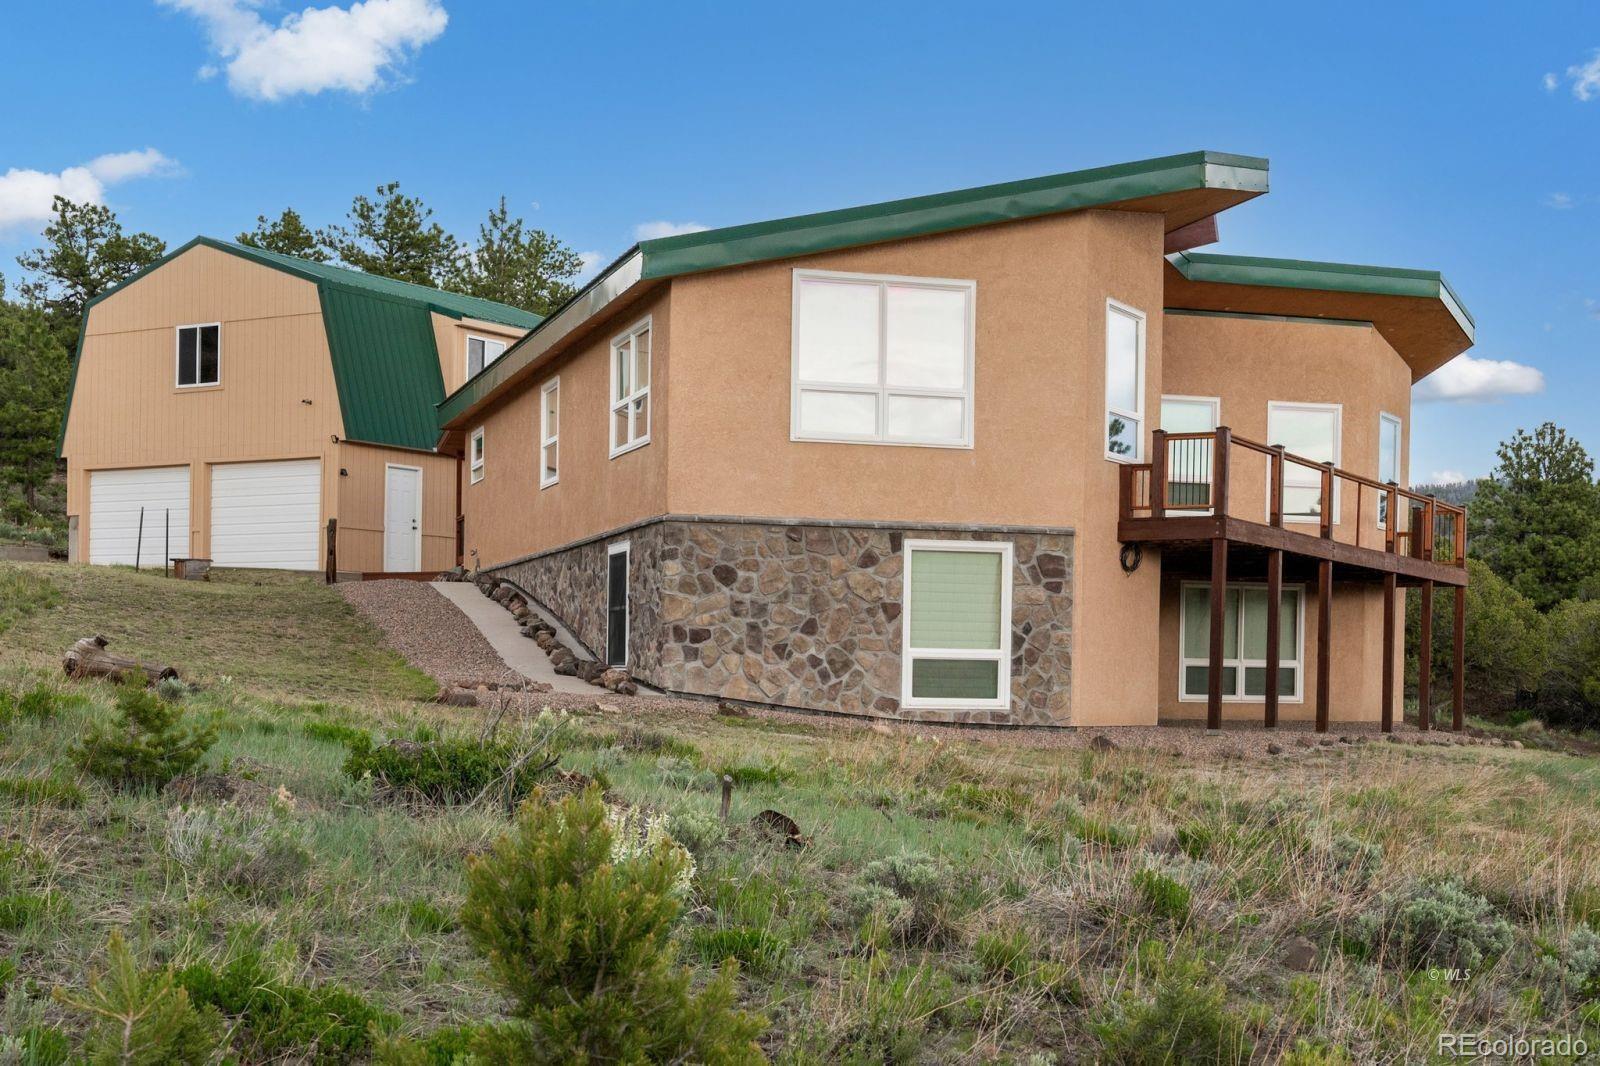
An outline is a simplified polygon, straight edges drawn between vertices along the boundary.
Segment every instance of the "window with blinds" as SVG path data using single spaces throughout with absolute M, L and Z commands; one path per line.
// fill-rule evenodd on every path
M 1257 701 L 1266 694 L 1266 669 L 1270 644 L 1267 626 L 1267 593 L 1264 585 L 1229 584 L 1225 591 L 1224 643 L 1221 687 L 1224 701 Z M 1208 583 L 1184 584 L 1180 625 L 1180 699 L 1201 700 L 1208 698 L 1210 621 L 1210 592 Z M 1303 637 L 1302 589 L 1288 586 L 1281 591 L 1278 643 L 1279 698 L 1293 703 L 1302 699 L 1302 665 Z
M 902 703 L 911 707 L 1009 707 L 1009 647 L 1012 547 L 1008 542 L 907 541 L 903 646 L 905 662 Z

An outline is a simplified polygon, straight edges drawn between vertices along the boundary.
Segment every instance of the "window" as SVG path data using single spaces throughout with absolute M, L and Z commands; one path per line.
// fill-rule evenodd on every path
M 650 429 L 651 318 L 646 318 L 624 334 L 612 341 L 610 427 L 610 453 L 612 458 L 649 442 Z
M 541 391 L 540 460 L 540 483 L 541 489 L 556 484 L 558 480 L 559 420 L 559 377 L 547 383 Z
M 1167 456 L 1169 514 L 1199 514 L 1209 510 L 1214 446 L 1212 441 L 1188 440 L 1169 443 Z M 1159 428 L 1169 433 L 1213 433 L 1220 421 L 1220 399 L 1211 397 L 1162 396 Z M 1191 505 L 1198 510 L 1175 510 L 1184 505 Z
M 470 463 L 470 482 L 475 484 L 483 480 L 485 473 L 485 432 L 483 427 L 479 427 L 471 434 L 469 451 Z
M 1264 585 L 1230 583 L 1225 590 L 1225 616 L 1222 679 L 1224 701 L 1261 700 L 1266 693 L 1266 667 L 1269 644 L 1267 625 L 1267 593 Z M 1210 622 L 1210 591 L 1208 583 L 1186 583 L 1182 586 L 1181 627 L 1180 700 L 1192 701 L 1208 699 Z M 1302 700 L 1303 598 L 1302 588 L 1285 586 L 1281 591 L 1278 641 L 1280 699 L 1296 702 Z
M 505 352 L 507 344 L 503 341 L 477 336 L 467 336 L 467 377 L 470 379 L 496 360 Z
M 176 383 L 178 387 L 216 386 L 220 379 L 220 323 L 179 326 L 176 332 Z
M 1145 317 L 1141 311 L 1108 299 L 1106 330 L 1106 457 L 1115 461 L 1138 462 L 1141 458 L 1144 421 L 1143 405 L 1145 344 Z
M 1288 452 L 1319 463 L 1340 461 L 1341 409 L 1339 405 L 1270 402 L 1268 406 L 1268 443 L 1284 446 Z M 1289 461 L 1284 463 L 1284 489 L 1283 510 L 1285 521 L 1320 522 L 1321 468 Z M 1333 487 L 1333 522 L 1338 522 L 1340 491 L 1337 477 Z
M 1384 483 L 1400 483 L 1400 462 L 1402 431 L 1401 418 L 1385 413 L 1379 413 L 1379 467 L 1377 480 Z M 1383 493 L 1379 499 L 1378 521 L 1381 526 L 1387 521 L 1388 506 L 1390 493 Z
M 1010 630 L 1013 546 L 1005 542 L 909 541 L 905 542 L 906 560 L 904 587 L 902 704 L 909 707 L 1007 708 L 1010 701 Z
M 974 281 L 874 276 L 797 270 L 794 274 L 791 440 L 962 447 L 972 445 Z

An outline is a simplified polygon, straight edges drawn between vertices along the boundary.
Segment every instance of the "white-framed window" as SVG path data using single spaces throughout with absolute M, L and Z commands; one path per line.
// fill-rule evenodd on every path
M 914 708 L 1008 708 L 1010 703 L 1010 648 L 1013 548 L 1009 542 L 906 540 L 905 545 L 903 630 L 902 705 Z
M 1270 401 L 1268 405 L 1268 443 L 1282 445 L 1288 452 L 1319 463 L 1330 462 L 1336 465 L 1340 463 L 1341 441 L 1342 405 Z M 1283 513 L 1285 521 L 1318 523 L 1321 516 L 1321 468 L 1286 460 L 1284 464 L 1284 488 Z M 1332 497 L 1333 523 L 1338 524 L 1340 487 L 1335 477 Z
M 469 334 L 466 339 L 466 376 L 470 379 L 491 364 L 505 352 L 507 345 L 503 340 Z
M 218 385 L 220 378 L 220 322 L 178 326 L 176 330 L 176 367 L 175 380 L 178 388 L 187 388 Z
M 1142 311 L 1108 298 L 1106 317 L 1106 348 L 1105 411 L 1106 458 L 1120 462 L 1140 462 L 1143 453 L 1146 319 Z
M 610 454 L 612 458 L 648 443 L 650 438 L 651 402 L 650 392 L 652 319 L 647 317 L 613 340 L 611 346 Z
M 1397 416 L 1380 411 L 1379 420 L 1379 455 L 1377 480 L 1386 484 L 1392 482 L 1398 484 L 1400 480 L 1400 460 L 1402 449 L 1402 420 Z M 1386 492 L 1379 497 L 1378 521 L 1381 526 L 1386 522 L 1390 495 Z
M 473 485 L 482 481 L 485 475 L 485 427 L 480 427 L 472 432 L 469 445 L 469 452 L 470 480 Z
M 1225 620 L 1221 694 L 1225 702 L 1258 701 L 1265 698 L 1267 657 L 1270 645 L 1267 628 L 1267 593 L 1265 584 L 1229 583 L 1225 590 Z M 1210 586 L 1203 582 L 1186 582 L 1181 586 L 1180 629 L 1179 699 L 1188 703 L 1208 699 L 1210 622 Z M 1300 585 L 1284 585 L 1281 590 L 1278 647 L 1280 701 L 1303 702 L 1304 592 Z
M 1168 514 L 1200 514 L 1210 512 L 1214 444 L 1211 440 L 1174 441 L 1167 449 Z M 1160 429 L 1169 433 L 1212 433 L 1220 423 L 1220 397 L 1165 395 L 1161 397 Z M 1183 504 L 1193 504 L 1195 510 L 1178 510 Z
M 550 380 L 541 388 L 540 439 L 540 488 L 546 488 L 557 483 L 559 475 L 559 412 L 560 382 L 558 377 Z
M 799 270 L 793 271 L 791 440 L 971 448 L 973 441 L 974 345 L 976 285 L 975 281 Z

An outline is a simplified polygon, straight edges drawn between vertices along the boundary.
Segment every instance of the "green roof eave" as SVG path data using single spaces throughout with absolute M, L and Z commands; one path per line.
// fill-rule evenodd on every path
M 1198 282 L 1369 294 L 1440 300 L 1470 342 L 1475 339 L 1475 321 L 1440 272 L 1415 269 L 1178 251 L 1166 258 L 1188 280 Z
M 1206 150 L 1111 166 L 656 239 L 640 242 L 646 279 L 659 278 L 1072 211 L 1199 189 L 1227 190 L 1253 196 L 1268 190 L 1268 160 Z

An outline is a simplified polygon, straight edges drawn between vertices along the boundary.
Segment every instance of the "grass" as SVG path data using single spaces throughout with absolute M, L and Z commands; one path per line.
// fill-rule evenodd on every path
M 60 600 L 59 590 L 54 582 L 41 571 L 19 565 L 0 564 L 0 634 L 5 633 L 19 622 L 43 608 L 55 606 Z
M 1198 763 L 1133 746 L 1095 757 L 1033 746 L 1022 734 L 966 734 L 940 740 L 678 710 L 651 717 L 597 709 L 575 717 L 560 768 L 603 777 L 615 798 L 690 819 L 715 817 L 723 771 L 738 778 L 727 839 L 703 844 L 682 934 L 685 960 L 705 971 L 736 959 L 741 999 L 771 1020 L 763 1048 L 779 1062 L 1097 1061 L 1411 1061 L 1429 1058 L 1441 1031 L 1600 1035 L 1599 985 L 1567 947 L 1600 918 L 1600 763 L 1584 756 L 1531 750 L 1364 745 L 1312 750 L 1287 758 Z M 415 1037 L 496 1017 L 507 1005 L 457 922 L 466 858 L 482 852 L 508 825 L 499 810 L 397 805 L 342 772 L 352 738 L 477 734 L 486 712 L 414 703 L 415 681 L 328 590 L 306 581 L 224 575 L 207 586 L 112 570 L 21 569 L 59 589 L 0 640 L 0 687 L 17 694 L 43 684 L 84 697 L 0 725 L 0 970 L 16 967 L 0 994 L 0 1034 L 51 1025 L 77 1041 L 80 1023 L 49 997 L 52 986 L 82 987 L 118 928 L 146 961 L 220 969 L 248 956 L 286 987 L 345 987 Z M 177 802 L 163 794 L 112 792 L 73 771 L 67 749 L 89 724 L 112 713 L 108 686 L 59 682 L 55 659 L 70 637 L 100 630 L 118 646 L 177 661 L 206 686 L 185 701 L 189 713 L 216 717 L 222 734 L 207 763 L 237 786 L 225 825 L 275 825 L 310 856 L 302 875 L 241 886 L 173 844 Z M 1386 896 L 1450 877 L 1513 927 L 1512 947 L 1469 975 L 1399 967 L 1395 945 L 1362 932 Z M 793 816 L 811 843 L 793 850 L 748 828 L 749 818 L 768 807 Z M 1304 970 L 1285 965 L 1285 946 L 1304 937 L 1316 960 Z

